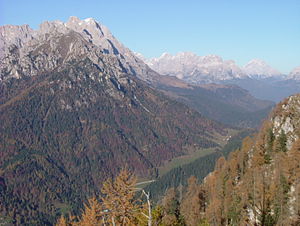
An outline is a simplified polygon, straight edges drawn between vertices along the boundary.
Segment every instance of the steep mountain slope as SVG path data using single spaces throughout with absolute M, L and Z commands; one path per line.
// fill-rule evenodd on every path
M 244 140 L 241 149 L 230 154 L 228 160 L 222 157 L 217 162 L 214 171 L 204 181 L 200 188 L 203 195 L 198 206 L 204 206 L 195 218 L 204 220 L 204 217 L 211 225 L 299 225 L 300 221 L 299 207 L 300 207 L 300 141 L 300 93 L 286 99 L 278 104 L 270 116 L 269 120 L 264 123 L 259 133 L 254 137 L 249 137 Z M 187 203 L 197 200 L 199 193 L 196 192 L 183 202 Z
M 106 48 L 97 45 L 82 34 L 60 22 L 42 24 L 40 31 L 34 31 L 29 40 L 16 38 L 5 42 L 0 68 L 0 149 L 0 214 L 13 220 L 14 224 L 23 225 L 29 224 L 40 225 L 50 225 L 60 213 L 78 210 L 79 206 L 75 204 L 97 192 L 101 181 L 114 174 L 121 168 L 126 166 L 142 176 L 155 176 L 155 167 L 177 156 L 206 147 L 218 147 L 218 141 L 227 135 L 229 129 L 220 124 L 207 119 L 184 105 L 170 99 L 148 86 L 138 78 L 154 72 L 145 65 L 141 68 L 135 68 L 139 64 L 131 65 L 129 59 L 118 53 L 110 53 Z M 20 30 L 23 36 L 30 37 L 22 33 L 28 30 L 19 27 L 13 29 Z M 95 22 L 86 19 L 87 24 Z M 104 43 L 111 43 L 105 37 Z M 5 35 L 4 40 L 10 40 Z

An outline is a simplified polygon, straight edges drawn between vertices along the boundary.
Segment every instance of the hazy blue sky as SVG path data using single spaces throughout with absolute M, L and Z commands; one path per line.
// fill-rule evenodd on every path
M 296 66 L 300 66 L 300 0 L 205 0 L 183 0 L 179 1 L 173 0 L 118 0 L 71 1 L 65 0 L 0 0 L 0 25 L 7 24 L 28 24 L 36 29 L 43 20 L 59 20 L 66 21 L 68 17 L 74 15 L 82 19 L 92 17 L 107 26 L 116 37 L 128 47 L 134 51 L 139 52 L 148 57 L 156 57 L 167 51 L 173 54 L 182 51 L 192 51 L 199 55 L 215 54 L 221 56 L 225 59 L 234 59 L 240 66 L 254 58 L 263 59 L 277 69 L 286 73 Z

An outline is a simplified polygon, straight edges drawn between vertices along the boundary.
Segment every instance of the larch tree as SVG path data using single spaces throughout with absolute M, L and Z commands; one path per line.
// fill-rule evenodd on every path
M 121 171 L 119 175 L 116 177 L 114 181 L 110 180 L 105 181 L 101 190 L 103 195 L 102 199 L 104 208 L 104 211 L 106 211 L 106 221 L 114 225 L 134 225 L 135 223 L 136 216 L 140 211 L 140 207 L 137 203 L 137 201 L 134 196 L 135 196 L 136 189 L 135 187 L 137 179 L 126 169 Z
M 117 177 L 113 180 L 109 179 L 105 181 L 101 190 L 102 194 L 98 201 L 96 197 L 90 198 L 87 204 L 84 204 L 84 209 L 81 217 L 75 217 L 75 219 L 70 219 L 66 220 L 63 216 L 59 219 L 56 225 L 59 226 L 65 226 L 69 225 L 78 226 L 85 226 L 108 225 L 126 225 L 126 226 L 139 224 L 138 219 L 142 214 L 142 211 L 144 211 L 143 206 L 135 196 L 136 190 L 136 177 L 132 174 L 126 169 L 121 171 Z M 148 199 L 148 206 L 150 202 Z M 151 217 L 151 213 L 149 216 Z
M 56 224 L 54 225 L 57 226 L 67 226 L 68 225 L 65 217 L 62 215 L 58 220 Z
M 78 224 L 80 226 L 95 226 L 105 222 L 104 221 L 104 214 L 103 209 L 101 205 L 98 200 L 94 197 L 88 200 L 88 204 L 84 204 L 84 206 L 85 208 L 80 220 Z

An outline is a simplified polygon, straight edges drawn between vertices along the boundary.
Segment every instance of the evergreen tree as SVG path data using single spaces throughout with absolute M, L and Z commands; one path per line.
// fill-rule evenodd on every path
M 191 176 L 188 181 L 188 185 L 187 190 L 184 196 L 180 206 L 180 211 L 184 218 L 186 225 L 192 225 L 190 226 L 196 225 L 201 221 L 202 217 L 202 213 L 204 213 L 205 209 L 205 191 L 197 184 L 197 180 L 195 176 Z
M 176 190 L 177 189 L 171 188 L 169 189 L 168 189 L 165 196 L 162 201 L 163 212 L 162 225 L 170 226 L 172 225 L 177 226 L 184 225 L 183 219 L 180 213 L 180 204 L 177 197 Z
M 285 132 L 282 130 L 280 134 L 277 139 L 277 142 L 275 150 L 278 152 L 283 151 L 281 152 L 286 152 L 287 150 L 286 144 L 287 142 L 287 138 Z

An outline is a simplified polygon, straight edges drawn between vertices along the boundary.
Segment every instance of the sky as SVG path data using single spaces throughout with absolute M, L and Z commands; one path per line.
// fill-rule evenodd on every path
M 300 0 L 180 0 L 87 0 L 83 1 L 71 0 L 0 0 L 0 25 L 11 24 L 17 25 L 28 24 L 36 30 L 40 23 L 46 20 L 50 21 L 55 20 L 67 21 L 70 16 L 76 16 L 82 19 L 92 17 L 109 28 L 116 38 L 133 51 L 141 53 L 147 58 L 160 56 L 164 51 L 173 54 L 186 51 L 193 52 L 201 56 L 212 54 L 218 55 L 227 60 L 234 60 L 238 65 L 243 66 L 253 58 L 263 59 L 274 68 L 284 73 L 288 73 L 294 68 L 300 65 Z

